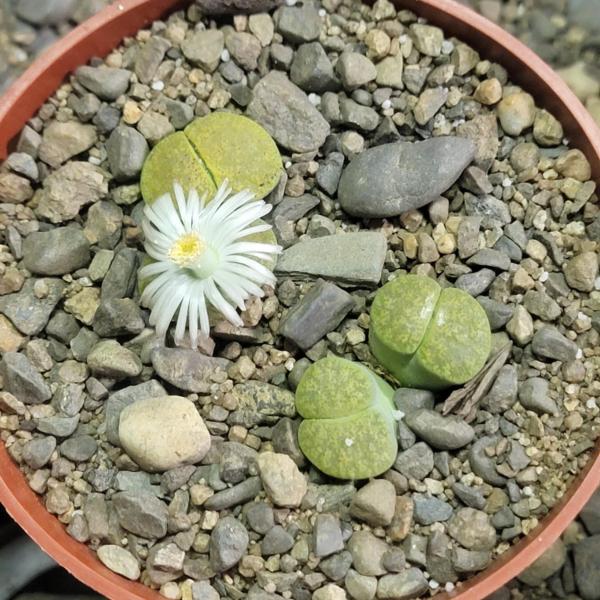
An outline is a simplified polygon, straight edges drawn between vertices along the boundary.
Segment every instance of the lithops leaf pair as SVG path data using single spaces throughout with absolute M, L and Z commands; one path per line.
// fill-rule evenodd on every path
M 141 177 L 141 190 L 145 201 L 151 203 L 161 196 L 172 191 L 174 182 L 179 183 L 187 194 L 193 188 L 202 196 L 206 193 L 209 198 L 213 197 L 218 187 L 227 179 L 234 192 L 249 190 L 258 198 L 263 198 L 278 184 L 283 164 L 276 144 L 265 129 L 247 117 L 227 112 L 216 112 L 195 120 L 182 131 L 167 136 L 154 147 L 145 162 Z
M 371 311 L 371 323 L 369 341 L 372 352 L 382 366 L 396 377 L 403 386 L 431 389 L 441 389 L 469 381 L 484 365 L 491 349 L 491 332 L 487 315 L 477 301 L 462 290 L 451 288 L 442 289 L 436 281 L 427 277 L 408 274 L 400 276 L 383 286 L 376 294 Z
M 296 392 L 296 409 L 304 419 L 300 426 L 298 434 L 300 448 L 307 458 L 320 470 L 330 476 L 342 479 L 362 479 L 376 476 L 391 468 L 397 454 L 396 414 L 392 400 L 393 390 L 387 383 L 362 364 L 335 357 L 327 357 L 311 365 L 302 377 Z

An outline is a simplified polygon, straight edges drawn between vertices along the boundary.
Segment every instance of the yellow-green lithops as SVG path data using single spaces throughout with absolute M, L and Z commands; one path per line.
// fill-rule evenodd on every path
M 371 323 L 369 341 L 372 352 L 382 366 L 395 376 L 403 386 L 431 389 L 441 389 L 466 382 L 476 375 L 485 364 L 491 350 L 491 332 L 486 313 L 476 300 L 462 290 L 451 288 L 442 289 L 436 281 L 427 277 L 409 274 L 402 275 L 383 286 L 376 294 L 371 311 Z
M 342 479 L 363 479 L 379 475 L 391 467 L 397 455 L 397 440 L 395 412 L 392 400 L 393 390 L 387 383 L 362 364 L 331 356 L 320 360 L 309 367 L 301 379 L 296 392 L 296 409 L 304 419 L 299 428 L 298 436 L 300 447 L 305 456 L 320 470 L 330 476 Z
M 145 202 L 152 202 L 161 196 L 172 191 L 173 181 L 178 182 L 187 194 L 194 187 L 201 196 L 206 193 L 210 200 L 218 187 L 226 178 L 235 193 L 249 188 L 257 198 L 264 198 L 277 184 L 281 175 L 282 163 L 277 146 L 265 129 L 247 117 L 227 112 L 216 112 L 195 120 L 186 127 L 184 131 L 171 134 L 159 142 L 150 153 L 144 164 L 141 177 L 141 189 Z

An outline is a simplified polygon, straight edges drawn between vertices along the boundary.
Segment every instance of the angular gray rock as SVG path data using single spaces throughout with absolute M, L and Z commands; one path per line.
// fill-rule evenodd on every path
M 343 172 L 339 186 L 339 199 L 343 209 L 352 216 L 372 218 L 392 217 L 412 209 L 417 209 L 433 201 L 452 186 L 471 162 L 475 154 L 475 146 L 469 139 L 448 136 L 433 138 L 417 143 L 399 142 L 373 147 L 358 155 Z
M 554 415 L 558 414 L 558 408 L 555 401 L 548 395 L 549 388 L 549 384 L 547 380 L 540 377 L 534 377 L 528 379 L 519 386 L 519 401 L 525 409 L 534 411 L 539 414 L 548 413 Z
M 330 132 L 330 126 L 313 104 L 309 101 L 308 97 L 302 90 L 289 80 L 285 74 L 279 71 L 271 71 L 254 87 L 252 99 L 247 109 L 247 116 L 253 119 L 263 126 L 281 147 L 294 152 L 303 153 L 317 150 L 322 146 Z
M 139 334 L 144 329 L 145 325 L 140 308 L 138 303 L 129 298 L 113 298 L 101 302 L 94 316 L 93 325 L 94 332 L 101 337 L 111 337 L 129 334 Z
M 103 66 L 96 67 L 86 66 L 81 66 L 75 72 L 75 78 L 81 85 L 92 92 L 101 99 L 109 101 L 115 100 L 127 91 L 132 73 L 128 70 Z
M 306 92 L 323 93 L 327 91 L 333 91 L 339 88 L 339 82 L 336 78 L 334 73 L 333 66 L 327 54 L 319 42 L 312 42 L 301 45 L 296 52 L 290 70 L 290 77 L 293 83 L 294 83 Z
M 449 520 L 453 513 L 452 505 L 436 497 L 419 494 L 413 494 L 414 506 L 414 518 L 416 522 L 422 525 L 430 525 L 436 522 L 443 522 Z
M 90 263 L 90 245 L 81 228 L 77 226 L 70 226 L 52 229 L 44 232 L 35 232 L 26 237 L 23 244 L 24 262 L 25 267 L 34 274 L 45 275 L 63 275 L 74 271 Z
M 355 304 L 352 296 L 334 284 L 319 279 L 306 295 L 287 313 L 280 326 L 279 333 L 285 337 L 292 340 L 301 348 L 305 350 L 311 347 L 328 333 L 332 331 L 338 326 Z
M 118 492 L 112 496 L 112 505 L 116 512 L 119 523 L 124 529 L 134 534 L 147 539 L 159 539 L 165 536 L 167 532 L 168 509 L 166 504 L 147 491 Z
M 490 390 L 483 400 L 482 405 L 486 410 L 495 414 L 500 414 L 511 408 L 517 399 L 518 385 L 518 379 L 516 367 L 513 365 L 504 365 L 499 371 L 497 376 Z
M 398 574 L 392 574 L 386 575 L 379 580 L 377 587 L 377 598 L 384 600 L 391 600 L 415 598 L 419 597 L 428 590 L 429 584 L 422 571 L 416 567 L 412 567 Z
M 219 520 L 219 521 L 211 533 L 209 549 L 211 566 L 215 572 L 220 573 L 226 571 L 234 566 L 241 560 L 247 549 L 249 542 L 249 536 L 247 531 L 243 524 L 233 516 L 229 516 Z
M 316 40 L 319 36 L 321 29 L 321 19 L 316 8 L 310 3 L 306 2 L 295 6 L 285 6 L 279 9 L 275 14 L 275 21 L 277 30 L 283 37 L 287 41 L 296 44 L 300 44 Z
M 349 285 L 374 285 L 379 283 L 387 250 L 387 242 L 384 235 L 379 232 L 363 231 L 339 234 L 310 239 L 298 243 L 285 250 L 280 256 L 275 270 L 282 274 L 319 276 Z M 350 255 L 353 260 L 347 260 Z
M 533 337 L 532 342 L 532 350 L 538 356 L 545 358 L 566 362 L 574 360 L 577 358 L 579 351 L 577 344 L 564 336 L 555 327 L 549 326 L 545 326 L 538 330 Z
M 196 0 L 196 4 L 200 7 L 203 14 L 210 15 L 219 15 L 237 13 L 245 13 L 266 12 L 271 10 L 281 4 L 283 0 Z
M 343 550 L 344 544 L 339 518 L 331 514 L 318 514 L 315 520 L 312 537 L 313 551 L 316 556 L 322 558 Z
M 425 442 L 419 442 L 408 449 L 399 453 L 394 464 L 394 469 L 398 471 L 406 477 L 422 480 L 434 469 L 434 457 L 431 449 Z
M 51 398 L 52 394 L 49 387 L 40 373 L 36 370 L 27 357 L 23 354 L 15 352 L 5 352 L 0 363 L 0 375 L 3 381 L 4 390 L 14 395 L 17 399 L 26 404 L 40 404 L 45 402 Z

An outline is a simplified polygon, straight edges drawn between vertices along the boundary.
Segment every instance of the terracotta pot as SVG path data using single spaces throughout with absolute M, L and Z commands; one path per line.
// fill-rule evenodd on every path
M 600 178 L 600 133 L 588 113 L 564 83 L 544 62 L 517 40 L 492 23 L 452 0 L 396 0 L 397 5 L 411 10 L 478 49 L 485 58 L 496 60 L 508 69 L 511 79 L 533 94 L 539 103 L 560 119 L 570 140 L 587 155 L 596 178 Z M 45 100 L 57 89 L 68 73 L 94 56 L 103 56 L 119 44 L 122 39 L 182 4 L 179 0 L 121 0 L 77 28 L 51 49 L 45 52 L 13 86 L 0 101 L 0 156 L 5 158 L 9 143 Z M 101 594 L 113 600 L 162 599 L 159 594 L 140 584 L 126 581 L 101 565 L 93 552 L 70 537 L 56 518 L 49 514 L 9 456 L 4 446 L 0 443 L 0 500 L 15 520 L 48 554 L 80 580 Z M 481 600 L 515 577 L 543 553 L 560 535 L 581 510 L 600 483 L 600 442 L 591 460 L 570 488 L 569 492 L 533 532 L 514 546 L 484 572 L 457 587 L 451 594 L 439 594 L 438 599 Z

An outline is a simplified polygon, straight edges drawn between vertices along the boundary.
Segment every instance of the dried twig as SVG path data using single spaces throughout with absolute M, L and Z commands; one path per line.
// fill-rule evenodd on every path
M 511 353 L 512 343 L 508 343 L 501 350 L 491 357 L 479 373 L 462 387 L 452 392 L 445 402 L 442 408 L 442 413 L 446 415 L 453 412 L 464 418 L 468 423 L 475 419 L 477 407 L 479 403 L 486 395 L 494 382 L 499 371 L 506 362 Z

